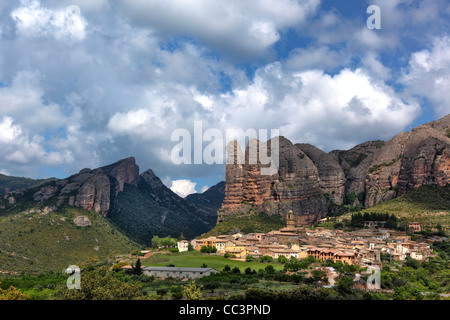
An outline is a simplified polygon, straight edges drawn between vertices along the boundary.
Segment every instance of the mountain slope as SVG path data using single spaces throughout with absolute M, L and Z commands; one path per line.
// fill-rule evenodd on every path
M 44 209 L 35 208 L 12 214 L 0 216 L 0 272 L 18 272 L 25 271 L 29 272 L 62 271 L 70 265 L 84 264 L 88 259 L 104 259 L 129 253 L 133 248 L 137 248 L 137 245 L 125 237 L 107 220 L 96 213 L 79 208 L 64 207 L 52 212 Z
M 16 177 L 0 174 L 0 195 L 4 195 L 10 191 L 14 191 L 18 189 L 29 188 L 40 185 L 47 182 L 54 180 L 54 178 L 44 179 L 36 179 L 38 180 L 22 177 Z
M 223 222 L 231 216 L 245 214 L 253 209 L 271 214 L 278 214 L 285 216 L 290 209 L 294 211 L 297 225 L 310 225 L 343 204 L 360 205 L 371 207 L 408 193 L 422 186 L 434 186 L 445 187 L 450 181 L 450 114 L 441 119 L 422 125 L 407 132 L 403 132 L 386 141 L 370 141 L 360 144 L 349 150 L 336 150 L 326 153 L 313 146 L 306 144 L 293 144 L 284 137 L 273 138 L 265 144 L 270 153 L 271 142 L 279 138 L 279 165 L 278 172 L 272 175 L 260 175 L 263 167 L 262 163 L 249 164 L 248 149 L 243 153 L 236 141 L 230 142 L 226 151 L 233 151 L 234 156 L 246 154 L 245 163 L 241 164 L 232 160 L 226 163 L 226 173 L 225 197 L 218 218 L 218 222 Z
M 140 243 L 147 245 L 151 245 L 151 240 L 154 235 L 178 237 L 183 233 L 183 236 L 189 239 L 208 231 L 213 228 L 216 222 L 216 217 L 215 212 L 198 208 L 186 200 L 180 197 L 165 186 L 155 174 L 150 169 L 140 175 L 140 179 L 137 186 L 126 185 L 123 191 L 118 194 L 115 206 L 108 215 L 108 218 L 123 232 L 132 239 Z
M 422 186 L 394 199 L 384 202 L 363 210 L 363 212 L 386 213 L 393 214 L 399 218 L 403 218 L 409 222 L 418 222 L 424 225 L 429 225 L 430 219 L 433 226 L 440 222 L 443 225 L 450 225 L 450 184 L 444 187 L 432 186 Z M 346 213 L 338 218 L 340 220 L 349 219 L 351 215 Z
M 32 188 L 15 190 L 6 194 L 0 200 L 0 216 L 12 214 L 32 209 L 57 212 L 62 208 L 80 208 L 97 213 L 112 222 L 115 227 L 131 239 L 145 245 L 150 245 L 153 235 L 164 236 L 170 235 L 177 238 L 181 233 L 188 238 L 192 238 L 213 228 L 216 222 L 216 212 L 208 208 L 198 207 L 175 194 L 161 182 L 159 178 L 150 170 L 140 174 L 134 158 L 130 157 L 119 161 L 113 164 L 92 170 L 87 168 L 65 179 L 54 180 Z
M 185 199 L 189 202 L 200 208 L 211 211 L 213 213 L 217 213 L 217 211 L 222 205 L 225 194 L 225 183 L 226 182 L 222 181 L 217 184 L 211 187 L 203 193 L 196 193 L 188 195 Z

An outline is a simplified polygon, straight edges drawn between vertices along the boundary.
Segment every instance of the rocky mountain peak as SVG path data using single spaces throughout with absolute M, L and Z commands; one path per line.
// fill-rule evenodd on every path
M 287 210 L 294 210 L 297 225 L 313 222 L 328 213 L 320 198 L 325 198 L 338 205 L 351 200 L 353 205 L 362 204 L 369 207 L 402 195 L 423 185 L 444 186 L 450 182 L 450 114 L 441 119 L 421 125 L 408 132 L 401 132 L 388 141 L 368 141 L 360 144 L 349 150 L 335 150 L 327 153 L 309 144 L 294 144 L 284 137 L 279 137 L 279 173 L 272 176 L 261 176 L 261 164 L 239 164 L 227 162 L 226 174 L 225 198 L 218 216 L 218 221 L 224 220 L 230 214 L 238 214 L 248 212 L 252 207 L 270 213 L 286 214 Z M 241 152 L 236 143 L 229 143 L 227 151 L 234 150 L 236 154 Z M 245 154 L 249 155 L 247 146 Z

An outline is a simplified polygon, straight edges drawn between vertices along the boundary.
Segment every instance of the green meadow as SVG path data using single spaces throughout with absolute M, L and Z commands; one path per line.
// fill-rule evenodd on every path
M 275 261 L 271 263 L 250 262 L 234 260 L 229 258 L 225 258 L 222 256 L 203 253 L 196 251 L 186 251 L 188 252 L 174 253 L 159 253 L 152 256 L 150 258 L 142 259 L 141 262 L 143 266 L 162 266 L 173 265 L 176 267 L 200 267 L 204 264 L 208 267 L 210 267 L 220 271 L 227 265 L 232 269 L 237 266 L 242 271 L 249 267 L 254 270 L 264 269 L 267 265 L 272 264 L 276 270 L 283 270 L 283 264 L 280 264 Z

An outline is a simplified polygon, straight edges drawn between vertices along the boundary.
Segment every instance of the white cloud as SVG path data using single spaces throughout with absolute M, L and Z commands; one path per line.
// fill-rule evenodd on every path
M 197 192 L 195 188 L 197 183 L 190 181 L 192 180 L 184 179 L 179 179 L 181 180 L 176 180 L 172 181 L 172 185 L 171 185 L 170 189 L 181 197 L 185 197 L 190 194 L 195 193 Z
M 205 192 L 210 188 L 206 185 L 202 187 L 200 193 L 203 193 Z
M 30 136 L 22 129 L 20 125 L 14 124 L 12 117 L 4 117 L 0 123 L 0 154 L 2 158 L 9 162 L 19 164 L 19 165 L 32 163 L 34 165 L 59 165 L 64 161 L 63 157 L 59 152 L 51 151 L 46 151 L 43 146 L 43 138 L 37 135 Z
M 54 10 L 42 7 L 39 1 L 35 0 L 21 0 L 21 6 L 12 12 L 11 16 L 16 23 L 19 33 L 25 36 L 34 37 L 49 36 L 51 35 L 58 39 L 82 40 L 85 36 L 86 20 L 81 16 L 79 7 L 74 5 L 60 9 L 54 9 Z
M 30 129 L 37 131 L 37 132 L 60 127 L 66 123 L 67 118 L 62 112 L 60 106 L 54 103 L 44 103 L 43 98 L 45 94 L 41 87 L 39 74 L 27 71 L 20 71 L 14 77 L 11 84 L 8 86 L 0 87 L 0 103 L 2 107 L 0 109 L 0 116 L 12 116 L 23 125 Z
M 279 31 L 288 27 L 297 26 L 304 22 L 308 16 L 314 14 L 320 4 L 320 0 L 303 0 L 299 1 L 281 0 L 244 1 L 238 0 L 220 1 L 198 0 L 174 0 L 169 2 L 154 0 L 128 0 L 122 2 L 126 12 L 135 21 L 139 21 L 141 25 L 149 26 L 165 34 L 175 34 L 195 37 L 222 51 L 227 51 L 236 55 L 261 55 L 280 38 Z
M 389 138 L 402 130 L 413 121 L 421 109 L 417 104 L 404 102 L 397 95 L 393 89 L 366 73 L 361 69 L 344 69 L 334 76 L 329 75 L 320 70 L 313 70 L 296 72 L 289 69 L 284 69 L 282 64 L 276 63 L 257 70 L 254 81 L 248 88 L 235 91 L 220 102 L 226 115 L 227 123 L 243 128 L 280 128 L 280 134 L 295 142 L 308 142 L 327 150 L 350 147 L 366 140 L 378 138 Z
M 406 85 L 405 91 L 410 94 L 416 94 L 427 98 L 432 104 L 438 116 L 443 116 L 450 113 L 450 97 L 448 93 L 450 86 L 450 36 L 433 39 L 432 48 L 419 51 L 412 54 L 409 61 L 409 65 L 400 79 L 400 82 Z
M 379 78 L 386 81 L 390 79 L 391 77 L 391 70 L 383 65 L 379 60 L 375 53 L 371 52 L 370 52 L 366 54 L 366 56 L 362 59 L 362 63 L 369 71 L 374 77 L 375 78 Z
M 345 51 L 336 51 L 331 49 L 327 46 L 322 46 L 318 47 L 300 48 L 292 50 L 289 57 L 286 62 L 286 67 L 292 69 L 296 70 L 319 69 L 327 71 L 330 71 L 338 67 L 341 67 L 350 62 L 351 56 L 349 52 Z

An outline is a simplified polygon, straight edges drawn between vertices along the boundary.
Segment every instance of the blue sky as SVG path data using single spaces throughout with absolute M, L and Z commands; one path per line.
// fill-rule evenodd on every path
M 170 154 L 177 142 L 170 141 L 174 130 L 186 128 L 193 134 L 194 121 L 202 121 L 204 130 L 215 129 L 224 134 L 229 129 L 276 129 L 294 143 L 310 143 L 324 150 L 347 149 L 367 140 L 388 139 L 398 133 L 450 114 L 450 3 L 445 0 L 246 0 L 211 1 L 207 0 L 5 0 L 0 3 L 0 173 L 37 178 L 53 176 L 64 178 L 86 167 L 95 168 L 134 155 L 142 172 L 150 168 L 170 187 L 181 195 L 201 191 L 225 178 L 224 164 L 174 164 Z M 381 29 L 367 29 L 368 5 L 377 5 L 380 9 Z

